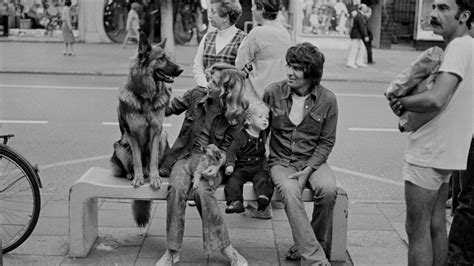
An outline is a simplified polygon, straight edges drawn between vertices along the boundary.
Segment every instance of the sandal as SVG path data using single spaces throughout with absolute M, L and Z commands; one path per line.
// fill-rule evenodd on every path
M 296 245 L 294 245 L 287 251 L 286 256 L 286 260 L 292 261 L 296 261 L 301 260 L 301 255 Z

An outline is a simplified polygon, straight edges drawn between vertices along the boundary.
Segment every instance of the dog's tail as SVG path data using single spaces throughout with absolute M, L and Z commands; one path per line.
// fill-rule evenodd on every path
M 135 221 L 139 227 L 145 227 L 148 223 L 150 219 L 151 213 L 151 201 L 143 200 L 134 200 L 132 203 L 133 216 L 134 216 Z

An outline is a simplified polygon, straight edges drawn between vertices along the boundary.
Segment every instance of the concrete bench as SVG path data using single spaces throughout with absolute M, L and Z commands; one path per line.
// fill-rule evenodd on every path
M 156 200 L 166 200 L 168 188 L 168 179 L 165 178 L 161 187 L 159 190 L 153 190 L 148 183 L 140 187 L 136 188 L 132 187 L 129 180 L 112 176 L 111 171 L 107 169 L 93 167 L 86 172 L 82 177 L 71 186 L 69 194 L 69 257 L 86 257 L 95 241 L 98 235 L 98 198 L 131 199 Z M 331 250 L 329 254 L 331 261 L 345 261 L 346 253 L 348 202 L 347 195 L 343 189 L 339 187 L 333 217 Z M 256 200 L 251 182 L 244 184 L 244 200 Z M 218 201 L 225 201 L 223 185 L 214 192 Z M 311 190 L 305 189 L 303 193 L 303 201 L 313 201 L 313 195 Z M 280 200 L 278 193 L 274 193 L 272 200 Z

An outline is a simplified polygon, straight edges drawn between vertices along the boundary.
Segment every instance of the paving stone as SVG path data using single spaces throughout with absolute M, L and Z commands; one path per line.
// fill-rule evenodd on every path
M 111 250 L 104 250 L 92 249 L 86 258 L 70 258 L 66 257 L 60 264 L 65 266 L 70 265 L 134 265 L 140 248 L 136 247 L 127 246 L 125 247 L 118 247 Z
M 407 252 L 406 248 L 401 249 L 391 248 L 364 247 L 352 247 L 349 249 L 349 253 L 354 264 L 358 266 L 361 265 L 394 265 L 402 265 L 407 266 Z
M 202 221 L 199 219 L 186 219 L 185 222 L 185 227 L 184 236 L 187 237 L 202 237 Z M 166 220 L 164 219 L 154 219 L 151 224 L 148 233 L 151 236 L 166 236 Z
M 380 231 L 358 230 L 348 230 L 348 238 L 347 245 L 351 247 L 369 247 L 392 248 L 402 248 L 406 247 L 402 240 L 400 238 L 398 234 L 394 231 Z
M 385 216 L 381 215 L 371 215 L 351 214 L 349 209 L 348 224 L 348 230 L 375 230 L 373 231 L 380 230 L 393 230 L 389 222 Z
M 266 248 L 270 248 L 274 247 L 275 241 L 273 230 L 269 229 L 255 229 L 251 230 L 245 229 L 228 229 L 230 238 L 233 246 L 238 247 Z
M 25 242 L 16 249 L 8 253 L 13 255 L 17 254 L 27 255 L 50 256 L 63 256 L 67 254 L 69 240 L 67 236 L 43 236 L 31 235 Z
M 142 245 L 146 235 L 137 227 L 99 227 L 99 235 L 96 241 L 96 245 L 98 243 L 113 243 L 120 246 L 137 246 Z
M 29 265 L 42 266 L 59 265 L 60 263 L 64 258 L 63 256 L 49 256 L 41 255 L 37 256 L 33 255 L 14 255 L 6 254 L 4 255 L 3 256 L 3 261 L 4 265 L 13 266 L 24 266 Z
M 261 219 L 253 218 L 241 215 L 242 214 L 223 214 L 224 220 L 227 227 L 228 228 L 252 229 L 271 229 L 272 227 L 272 219 Z
M 127 211 L 113 210 L 99 210 L 98 217 L 98 221 L 99 227 L 103 226 L 122 227 L 131 227 L 136 226 L 132 213 L 132 212 L 131 208 L 127 213 Z
M 381 214 L 381 212 L 379 208 L 378 209 L 377 204 L 361 203 L 350 203 L 348 207 L 349 209 L 349 215 L 353 214 L 358 214 L 363 215 L 361 214 L 368 215 L 376 215 Z
M 290 226 L 288 221 L 287 220 L 285 221 L 274 221 L 272 222 L 274 230 L 275 235 L 277 239 L 292 239 L 292 235 Z
M 68 217 L 68 201 L 60 200 L 50 200 L 43 206 L 41 210 L 40 215 L 41 218 L 46 217 Z
M 53 236 L 67 236 L 69 235 L 69 231 L 68 224 L 69 219 L 65 217 L 41 217 L 38 221 L 37 225 L 36 225 L 32 235 Z

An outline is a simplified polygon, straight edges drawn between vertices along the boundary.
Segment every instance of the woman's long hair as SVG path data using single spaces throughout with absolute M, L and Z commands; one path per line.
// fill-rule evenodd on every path
M 217 71 L 221 72 L 220 78 L 218 84 L 220 86 L 224 89 L 224 93 L 222 99 L 225 104 L 225 116 L 228 121 L 231 125 L 235 125 L 243 121 L 243 115 L 244 111 L 248 106 L 248 100 L 244 98 L 245 86 L 245 73 L 231 65 L 226 63 L 217 63 L 212 66 L 210 70 L 211 74 Z

